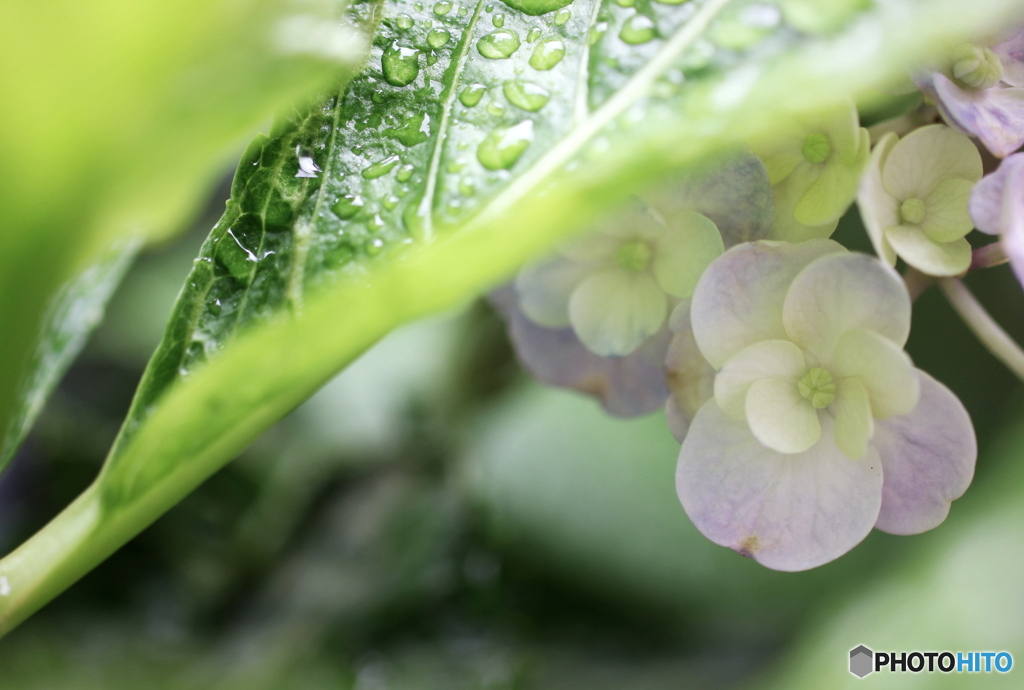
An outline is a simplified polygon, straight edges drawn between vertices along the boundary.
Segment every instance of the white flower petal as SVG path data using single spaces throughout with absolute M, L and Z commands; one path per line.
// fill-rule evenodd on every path
M 886 229 L 886 238 L 900 256 L 910 265 L 928 275 L 937 276 L 954 276 L 962 274 L 969 268 L 972 254 L 969 242 L 964 238 L 945 243 L 934 242 L 919 226 L 900 225 Z
M 712 400 L 699 411 L 681 448 L 676 477 L 677 492 L 683 506 L 695 526 L 713 542 L 733 549 L 777 570 L 796 571 L 820 566 L 850 550 L 868 534 L 877 519 L 882 490 L 882 468 L 872 448 L 861 461 L 851 461 L 835 446 L 829 415 L 822 415 L 823 433 L 820 442 L 804 453 L 792 455 L 779 454 L 761 445 L 744 424 L 725 415 Z
M 722 236 L 714 223 L 704 215 L 691 211 L 677 211 L 666 219 L 667 230 L 654 244 L 653 271 L 659 286 L 667 293 L 679 298 L 690 297 L 700 277 L 710 263 L 724 252 Z
M 827 254 L 847 251 L 840 245 L 830 240 L 813 240 L 797 244 L 758 242 L 739 245 L 729 250 L 708 267 L 695 290 L 691 308 L 691 318 L 694 335 L 702 353 L 712 366 L 719 368 L 733 355 L 749 345 L 766 339 L 788 339 L 782 323 L 782 305 L 793 278 L 814 259 Z
M 837 344 L 833 361 L 832 373 L 837 378 L 857 377 L 864 386 L 869 397 L 872 416 L 877 419 L 885 419 L 893 415 L 907 414 L 917 405 L 919 397 L 918 377 L 909 356 L 895 343 L 871 331 L 857 328 L 849 330 L 841 336 Z
M 954 178 L 941 182 L 930 195 L 924 200 L 926 211 L 920 226 L 930 238 L 940 243 L 951 242 L 965 236 L 974 226 L 968 211 L 968 207 L 971 191 L 976 183 L 960 178 Z
M 887 192 L 902 202 L 909 198 L 926 198 L 943 180 L 960 178 L 975 182 L 982 178 L 982 158 L 973 143 L 964 135 L 944 125 L 931 125 L 915 130 L 898 142 L 889 155 L 882 172 L 883 183 Z
M 784 302 L 783 321 L 790 340 L 823 361 L 829 361 L 840 336 L 851 328 L 864 328 L 874 331 L 901 346 L 906 343 L 910 327 L 910 299 L 903 280 L 894 270 L 870 255 L 850 253 L 823 257 L 811 263 L 794 279 Z
M 1015 87 L 1005 88 L 998 86 L 987 89 L 963 89 L 942 74 L 936 73 L 934 77 L 934 89 L 937 96 L 937 104 L 944 119 L 962 130 L 978 137 L 989 151 L 1003 159 L 1024 145 L 1024 89 Z
M 667 298 L 649 273 L 631 273 L 615 267 L 594 273 L 579 284 L 571 296 L 569 306 L 570 319 L 577 336 L 591 351 L 603 356 L 623 356 L 633 351 L 647 338 L 657 332 L 665 321 L 667 309 Z
M 886 239 L 884 229 L 900 224 L 899 210 L 901 202 L 887 192 L 882 182 L 882 170 L 889 154 L 898 141 L 898 137 L 891 132 L 884 135 L 875 146 L 867 169 L 861 181 L 857 201 L 862 220 L 877 255 L 889 265 L 894 266 L 896 262 L 896 253 Z
M 892 534 L 914 534 L 929 530 L 941 523 L 947 516 L 951 502 L 963 494 L 972 480 L 977 452 L 976 439 L 969 415 L 955 395 L 926 373 L 918 370 L 921 394 L 917 407 L 908 415 L 896 416 L 878 423 L 872 444 L 877 450 L 884 469 L 882 504 L 876 527 Z
M 729 359 L 718 373 L 714 381 L 714 396 L 717 403 L 724 412 L 735 419 L 746 419 L 745 407 L 748 388 L 756 381 L 767 378 L 774 378 L 787 380 L 793 383 L 806 372 L 807 367 L 804 356 L 798 347 L 788 340 L 766 340 L 746 347 Z
M 569 300 L 572 292 L 582 279 L 586 277 L 592 269 L 588 266 L 571 261 L 561 256 L 557 255 L 549 259 L 526 267 L 516 276 L 515 289 L 521 310 L 534 323 L 549 328 L 562 328 L 570 325 L 568 307 Z
M 835 404 L 835 441 L 840 450 L 851 459 L 857 460 L 864 456 L 874 430 L 868 391 L 858 378 L 853 377 L 838 381 Z
M 1013 86 L 1024 87 L 1024 31 L 1021 31 L 1014 36 L 992 47 L 993 52 L 999 57 L 1003 67 L 1003 81 Z
M 799 393 L 796 380 L 772 379 L 760 379 L 749 386 L 745 400 L 746 417 L 752 433 L 764 446 L 781 453 L 801 453 L 815 444 L 822 437 L 818 411 Z

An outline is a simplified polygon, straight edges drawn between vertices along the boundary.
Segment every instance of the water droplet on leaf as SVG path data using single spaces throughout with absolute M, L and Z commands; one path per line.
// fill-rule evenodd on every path
M 529 146 L 533 138 L 533 121 L 525 120 L 513 126 L 496 128 L 485 137 L 477 149 L 477 158 L 484 167 L 490 170 L 498 170 L 511 168 Z
M 336 203 L 332 207 L 331 211 L 341 219 L 346 220 L 353 218 L 358 212 L 364 208 L 365 202 L 363 198 L 357 195 L 350 194 L 346 194 Z
M 571 17 L 571 11 L 567 9 L 561 9 L 555 14 L 554 19 L 554 23 L 559 26 L 564 25 Z
M 505 4 L 528 15 L 537 16 L 549 13 L 570 4 L 573 0 L 503 0 Z
M 654 38 L 657 34 L 654 22 L 649 17 L 639 14 L 635 14 L 625 22 L 619 34 L 620 39 L 629 44 L 634 45 L 642 44 L 647 42 Z
M 541 30 L 536 27 L 532 27 L 528 33 L 527 38 L 527 42 L 532 43 L 538 39 L 541 34 Z
M 384 52 L 382 58 L 382 69 L 386 81 L 393 86 L 404 86 L 413 82 L 419 74 L 419 64 L 418 60 L 420 52 L 416 49 L 400 46 L 396 43 L 392 43 Z
M 410 15 L 406 14 L 399 14 L 396 20 L 396 24 L 398 28 L 403 30 L 407 30 L 413 27 L 414 21 Z
M 492 23 L 496 28 L 500 28 L 504 26 L 505 18 L 504 14 L 499 14 L 492 16 Z
M 414 170 L 414 166 L 410 164 L 405 164 L 400 167 L 396 173 L 396 181 L 404 183 L 410 179 Z M 399 195 L 404 196 L 401 190 L 399 190 Z
M 513 105 L 521 109 L 534 113 L 544 107 L 550 98 L 550 91 L 534 83 L 522 80 L 507 80 L 503 86 L 503 92 L 508 101 Z
M 473 83 L 462 90 L 459 95 L 459 99 L 462 104 L 467 107 L 474 107 L 479 103 L 486 89 L 485 85 L 478 83 Z
M 443 16 L 448 14 L 451 10 L 453 5 L 449 0 L 441 0 L 435 4 L 433 8 L 433 13 L 438 16 Z
M 420 113 L 407 118 L 398 128 L 389 128 L 384 130 L 383 134 L 388 137 L 396 140 L 408 147 L 414 146 L 427 140 L 430 135 L 430 118 L 428 114 L 424 113 Z
M 544 40 L 535 47 L 529 61 L 530 66 L 537 70 L 542 71 L 550 70 L 560 62 L 565 54 L 565 46 L 561 39 L 555 37 L 551 37 Z
M 400 160 L 398 155 L 393 155 L 371 165 L 362 171 L 362 176 L 366 179 L 376 179 L 388 173 L 398 164 Z
M 509 57 L 515 53 L 520 46 L 520 40 L 517 33 L 513 30 L 501 29 L 492 32 L 482 37 L 478 42 L 477 46 L 480 53 L 485 57 L 491 59 L 504 59 Z
M 441 28 L 432 30 L 427 34 L 427 41 L 431 48 L 437 49 L 447 44 L 450 39 L 450 33 L 447 29 Z

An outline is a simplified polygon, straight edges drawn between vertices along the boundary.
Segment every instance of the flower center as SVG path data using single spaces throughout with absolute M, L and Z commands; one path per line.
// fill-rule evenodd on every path
M 1002 79 L 1003 69 L 999 57 L 987 47 L 964 44 L 956 48 L 953 54 L 953 76 L 969 87 L 980 89 L 986 89 L 994 86 Z
M 824 408 L 831 404 L 835 398 L 836 385 L 831 374 L 826 370 L 820 367 L 813 367 L 798 382 L 797 386 L 800 393 L 804 398 L 811 402 L 812 406 L 818 409 Z
M 616 253 L 616 262 L 623 269 L 630 272 L 637 273 L 641 272 L 647 269 L 650 263 L 652 256 L 652 251 L 649 245 L 642 241 L 637 240 L 624 242 L 618 249 Z
M 822 133 L 812 133 L 806 137 L 801 150 L 802 155 L 808 162 L 815 163 L 822 163 L 828 158 L 831 152 L 831 147 L 828 139 L 826 135 Z
M 914 225 L 918 224 L 924 219 L 925 213 L 925 203 L 919 198 L 912 197 L 907 199 L 901 204 L 900 211 L 901 219 L 906 223 Z

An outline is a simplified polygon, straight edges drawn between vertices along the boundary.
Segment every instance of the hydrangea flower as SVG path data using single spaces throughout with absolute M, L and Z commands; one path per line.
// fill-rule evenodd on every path
M 690 318 L 690 299 L 678 304 L 670 317 L 669 330 L 673 333 L 665 358 L 669 397 L 666 403 L 666 417 L 669 428 L 677 440 L 683 442 L 696 413 L 713 395 L 715 371 L 701 353 L 693 335 Z
M 765 142 L 754 148 L 765 164 L 772 187 L 775 213 L 768 239 L 796 242 L 808 239 L 829 237 L 856 196 L 858 182 L 870 155 L 870 140 L 867 130 L 860 127 L 855 105 L 851 102 L 811 119 L 794 119 Z
M 990 48 L 982 45 L 964 44 L 954 49 L 942 69 L 923 73 L 915 79 L 921 90 L 935 102 L 946 123 L 979 138 L 994 155 L 1003 158 L 1020 148 L 1024 143 L 1024 30 L 1005 41 L 996 44 Z
M 914 367 L 902 349 L 910 329 L 910 298 L 897 272 L 868 255 L 852 254 L 831 240 L 814 240 L 798 244 L 759 242 L 735 247 L 714 262 L 700 280 L 690 305 L 693 334 L 702 354 L 715 369 L 714 397 L 699 408 L 681 448 L 677 470 L 677 490 L 683 506 L 698 529 L 710 539 L 775 569 L 793 571 L 822 565 L 851 549 L 874 527 L 896 534 L 913 534 L 933 528 L 945 519 L 951 501 L 963 494 L 972 477 L 977 445 L 967 411 L 947 388 Z
M 988 234 L 999 236 L 1003 250 L 1008 257 L 1018 281 L 1024 284 L 1024 152 L 1007 157 L 995 172 L 986 176 L 975 186 L 970 199 L 970 214 L 977 229 Z
M 550 258 L 521 271 L 513 289 L 504 289 L 491 297 L 509 323 L 510 338 L 522 365 L 543 383 L 572 388 L 599 398 L 609 413 L 618 416 L 644 415 L 664 405 L 669 393 L 664 359 L 671 335 L 665 325 L 665 313 L 681 299 L 685 301 L 706 265 L 728 245 L 765 236 L 772 217 L 771 194 L 764 165 L 747 150 L 729 151 L 679 175 L 647 195 L 651 206 L 637 203 L 593 234 Z M 607 347 L 598 347 L 573 320 L 573 297 L 589 278 L 608 270 L 621 271 L 619 252 L 628 253 L 635 234 L 648 232 L 653 223 L 653 231 L 687 257 L 667 258 L 665 269 L 682 289 L 663 290 L 653 269 L 654 251 L 644 274 L 662 291 L 665 306 L 657 325 L 653 319 L 628 339 L 636 344 L 628 353 L 615 355 Z M 681 229 L 662 219 L 689 220 L 696 224 L 698 236 L 687 235 L 693 228 L 684 224 Z M 630 317 L 619 317 L 619 337 L 637 322 Z M 612 322 L 611 312 L 600 315 Z M 631 309 L 621 309 L 622 314 L 631 314 Z
M 684 298 L 690 295 L 703 269 L 724 250 L 722 237 L 714 223 L 704 215 L 683 209 L 665 218 L 637 200 L 628 211 L 614 218 L 603 228 L 564 248 L 555 257 L 521 270 L 515 282 L 522 312 L 534 323 L 549 328 L 572 327 L 580 341 L 593 352 L 602 356 L 624 356 L 634 351 L 642 342 L 662 329 L 669 312 L 671 298 Z
M 858 201 L 863 221 L 878 255 L 891 265 L 895 264 L 897 255 L 922 272 L 935 276 L 953 276 L 967 271 L 971 260 L 971 248 L 965 236 L 974 226 L 968 211 L 968 203 L 972 188 L 983 174 L 980 153 L 967 137 L 943 125 L 931 125 L 914 131 L 901 140 L 893 133 L 886 134 L 875 146 L 867 172 L 862 181 Z

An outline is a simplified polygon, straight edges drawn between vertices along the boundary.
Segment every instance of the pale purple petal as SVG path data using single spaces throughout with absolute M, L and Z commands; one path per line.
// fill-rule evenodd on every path
M 995 172 L 985 177 L 976 185 L 971 197 L 970 206 L 971 215 L 978 229 L 987 233 L 1001 236 L 1003 248 L 1019 281 L 1024 285 L 1024 153 L 1008 156 Z
M 992 47 L 993 52 L 999 57 L 1003 67 L 1003 75 L 1002 80 L 1012 86 L 1024 87 L 1024 30 L 1012 38 Z
M 682 505 L 697 528 L 712 541 L 750 557 L 770 568 L 787 571 L 806 570 L 826 563 L 849 551 L 868 534 L 876 522 L 881 502 L 882 466 L 871 446 L 860 461 L 849 460 L 835 445 L 831 417 L 822 414 L 822 439 L 805 453 L 785 455 L 766 449 L 752 436 L 746 423 L 728 418 L 712 400 L 699 410 L 681 447 L 675 483 Z
M 749 345 L 767 339 L 788 339 L 782 321 L 782 307 L 786 293 L 795 276 L 812 261 L 827 254 L 846 253 L 846 249 L 832 240 L 816 239 L 797 244 L 760 242 L 739 245 L 729 250 L 710 265 L 697 285 L 691 305 L 691 319 L 694 335 L 702 353 L 712 366 L 719 368 L 732 356 Z
M 1004 189 L 1011 170 L 1017 167 L 1024 167 L 1024 154 L 1012 154 L 1001 163 L 996 171 L 982 178 L 975 186 L 972 192 L 969 205 L 970 214 L 976 228 L 980 231 L 990 235 L 999 235 L 1004 232 L 1003 219 Z M 1024 189 L 1017 192 L 1024 195 Z
M 512 310 L 509 317 L 510 335 L 517 357 L 524 368 L 540 381 L 546 384 L 574 389 L 597 398 L 609 414 L 620 417 L 630 417 L 648 414 L 664 406 L 668 393 L 664 363 L 665 355 L 671 335 L 667 329 L 663 329 L 626 357 L 602 357 L 588 350 L 580 341 L 571 328 L 553 329 L 542 328 L 531 322 L 517 310 Z
M 1010 171 L 1006 184 L 1007 193 L 1003 200 L 1003 215 L 1004 219 L 1002 237 L 1003 248 L 1010 260 L 1010 264 L 1019 282 L 1024 286 L 1024 166 L 1018 162 Z
M 937 103 L 942 114 L 948 123 L 970 134 L 977 136 L 994 155 L 1004 158 L 1024 145 L 1024 88 L 998 86 L 987 89 L 963 89 L 942 74 L 936 72 L 932 77 Z
M 690 300 L 682 300 L 674 309 L 669 317 L 668 326 L 673 335 L 664 359 L 670 396 L 666 404 L 667 423 L 675 438 L 682 442 L 697 411 L 712 397 L 716 373 L 701 353 L 693 336 L 690 320 Z
M 822 257 L 811 263 L 796 276 L 784 300 L 783 320 L 788 338 L 823 361 L 829 361 L 840 337 L 849 329 L 864 328 L 885 337 L 900 346 L 905 345 L 910 329 L 911 304 L 905 283 L 896 271 L 876 258 L 865 254 L 849 253 Z
M 709 217 L 720 230 L 725 246 L 730 247 L 741 242 L 758 240 L 766 237 L 772 218 L 772 196 L 767 173 L 759 158 L 745 148 L 720 154 L 684 174 L 673 178 L 662 188 L 651 196 L 652 204 L 667 217 L 681 210 L 695 211 Z
M 894 534 L 915 534 L 934 528 L 946 518 L 951 502 L 963 494 L 972 480 L 977 452 L 975 435 L 969 415 L 955 395 L 928 374 L 919 370 L 921 396 L 914 412 L 876 422 L 872 444 L 878 452 L 884 471 L 881 509 L 875 527 Z

